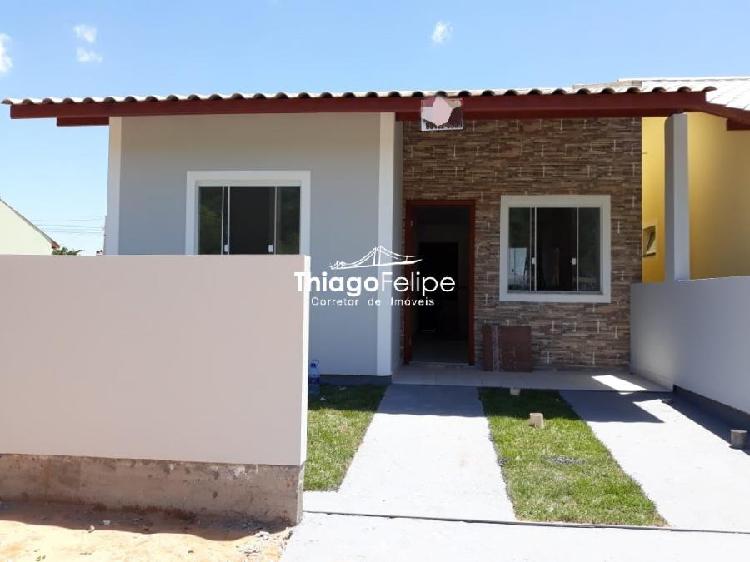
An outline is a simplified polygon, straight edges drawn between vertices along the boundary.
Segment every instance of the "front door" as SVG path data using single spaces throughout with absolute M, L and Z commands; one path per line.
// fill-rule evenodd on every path
M 473 363 L 473 280 L 474 258 L 474 205 L 472 201 L 407 201 L 407 222 L 406 226 L 407 254 L 421 259 L 415 267 L 421 276 L 438 278 L 449 277 L 455 281 L 454 291 L 435 292 L 432 306 L 420 306 L 410 307 L 405 310 L 405 345 L 404 354 L 405 362 L 418 361 L 448 363 Z
M 199 254 L 299 254 L 300 214 L 300 188 L 292 186 L 199 186 L 199 227 L 198 240 Z

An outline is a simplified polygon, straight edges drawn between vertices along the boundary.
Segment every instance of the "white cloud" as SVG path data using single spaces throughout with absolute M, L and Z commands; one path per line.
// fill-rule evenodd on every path
M 12 68 L 13 64 L 12 60 L 8 53 L 7 48 L 8 43 L 10 43 L 11 39 L 7 34 L 0 33 L 0 75 L 7 73 Z
M 97 29 L 96 27 L 84 24 L 78 24 L 72 29 L 79 40 L 92 45 L 96 42 L 97 36 Z M 101 63 L 103 59 L 102 55 L 90 48 L 87 48 L 83 46 L 78 46 L 76 50 L 76 58 L 79 63 Z
M 437 45 L 442 44 L 452 36 L 453 29 L 452 25 L 448 22 L 438 21 L 435 25 L 431 36 L 433 44 Z
M 78 47 L 76 51 L 76 57 L 78 62 L 83 63 L 101 63 L 103 59 L 102 55 L 92 50 L 82 47 Z
M 77 38 L 87 43 L 91 44 L 95 43 L 97 36 L 97 28 L 95 27 L 84 24 L 78 24 L 73 29 L 75 34 Z

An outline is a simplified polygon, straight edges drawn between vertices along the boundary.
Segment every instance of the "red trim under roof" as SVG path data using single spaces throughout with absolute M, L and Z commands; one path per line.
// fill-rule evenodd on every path
M 51 100 L 11 102 L 10 114 L 13 119 L 36 118 L 56 118 L 59 126 L 107 125 L 110 117 L 225 114 L 356 112 L 395 112 L 399 120 L 418 120 L 422 97 L 397 95 L 379 96 L 323 96 L 316 97 L 192 97 L 141 98 L 62 100 Z M 685 111 L 700 111 L 725 117 L 739 124 L 750 125 L 750 113 L 706 102 L 706 91 L 690 91 L 680 89 L 676 91 L 660 91 L 638 92 L 632 90 L 620 93 L 605 90 L 595 93 L 585 90 L 569 93 L 558 90 L 546 93 L 532 90 L 523 94 L 511 93 L 498 94 L 460 92 L 449 97 L 462 98 L 465 119 L 542 118 L 622 117 L 666 116 Z

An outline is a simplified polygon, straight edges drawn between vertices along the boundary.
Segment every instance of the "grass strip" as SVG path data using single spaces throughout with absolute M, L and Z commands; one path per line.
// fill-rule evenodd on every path
M 665 524 L 652 501 L 644 494 L 639 485 L 622 470 L 608 450 L 596 437 L 590 428 L 556 392 L 523 390 L 519 396 L 511 396 L 507 389 L 480 389 L 480 397 L 489 422 L 491 435 L 516 516 L 521 520 L 609 524 L 658 525 Z M 530 412 L 544 413 L 545 429 L 534 429 L 527 424 Z
M 321 396 L 309 399 L 308 416 L 308 446 L 304 480 L 304 490 L 328 491 L 338 489 L 385 392 L 385 386 L 365 385 L 349 386 L 321 385 Z

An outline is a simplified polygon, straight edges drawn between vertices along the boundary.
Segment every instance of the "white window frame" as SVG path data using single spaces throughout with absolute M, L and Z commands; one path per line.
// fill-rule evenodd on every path
M 611 199 L 609 195 L 539 195 L 537 196 L 501 196 L 500 247 L 500 288 L 499 297 L 500 301 L 521 302 L 582 303 L 611 303 Z M 599 208 L 601 213 L 600 238 L 600 280 L 601 292 L 564 292 L 508 291 L 508 273 L 509 209 L 513 207 L 581 207 Z
M 311 171 L 187 171 L 187 179 L 185 250 L 185 255 L 196 255 L 198 251 L 199 222 L 198 217 L 198 191 L 201 186 L 213 186 L 222 185 L 234 187 L 300 186 L 300 246 L 299 251 L 301 255 L 310 255 L 311 195 L 310 197 Z

